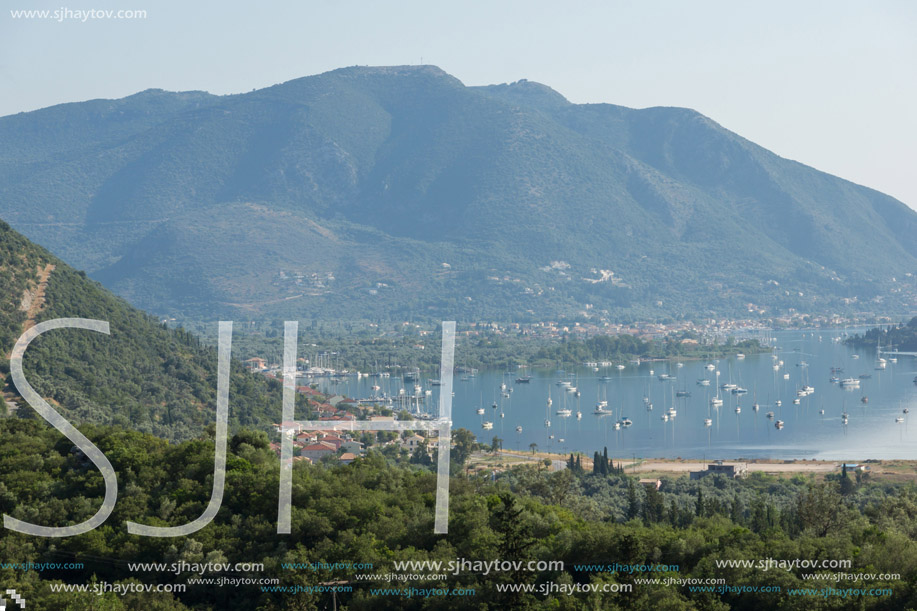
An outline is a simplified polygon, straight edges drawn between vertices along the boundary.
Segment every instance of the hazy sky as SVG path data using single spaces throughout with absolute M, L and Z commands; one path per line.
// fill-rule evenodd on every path
M 170 90 L 200 89 L 216 93 L 239 92 L 350 65 L 436 64 L 469 85 L 509 82 L 524 78 L 548 84 L 574 102 L 607 102 L 634 107 L 685 106 L 698 110 L 728 128 L 784 156 L 891 194 L 917 209 L 917 65 L 917 3 L 906 1 L 852 2 L 832 1 L 752 2 L 686 0 L 569 2 L 517 1 L 393 1 L 335 0 L 255 3 L 128 0 L 115 4 L 102 0 L 80 3 L 4 0 L 0 20 L 0 115 L 90 98 L 119 97 L 152 87 Z M 11 9 L 79 10 L 94 9 L 145 9 L 146 19 L 13 19 Z

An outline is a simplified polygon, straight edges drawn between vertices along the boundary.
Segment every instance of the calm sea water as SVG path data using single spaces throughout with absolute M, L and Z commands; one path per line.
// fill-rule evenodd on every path
M 473 377 L 454 376 L 453 426 L 469 428 L 483 442 L 490 443 L 495 435 L 503 439 L 503 448 L 527 451 L 534 442 L 540 451 L 588 453 L 607 447 L 612 456 L 707 458 L 804 458 L 859 461 L 870 458 L 917 458 L 917 358 L 902 356 L 879 371 L 874 350 L 854 350 L 837 341 L 838 331 L 776 333 L 776 352 L 706 361 L 686 361 L 680 368 L 673 362 L 613 363 L 611 367 L 529 371 L 530 384 L 514 383 L 520 372 L 480 371 Z M 320 380 L 321 389 L 361 399 L 376 392 L 397 395 L 402 387 L 408 395 L 414 394 L 413 383 L 394 378 L 344 378 L 336 383 Z M 434 413 L 438 405 L 439 388 L 422 379 L 423 411 Z M 860 388 L 844 389 L 830 378 L 860 378 Z M 729 382 L 748 390 L 740 396 L 718 387 Z M 597 402 L 605 400 L 612 415 L 593 415 Z M 579 389 L 579 398 L 556 384 L 565 379 Z M 614 424 L 627 416 L 633 425 L 616 430 Z M 798 398 L 797 391 L 806 384 L 816 391 Z M 718 393 L 724 404 L 716 409 L 709 400 Z M 677 415 L 664 421 L 661 416 L 674 406 Z M 556 415 L 557 409 L 571 408 L 571 417 Z M 493 430 L 482 429 L 483 421 L 493 422 Z M 677 391 L 690 392 L 690 397 L 675 397 Z M 708 387 L 696 383 L 703 378 L 711 381 Z M 776 429 L 775 421 L 782 420 L 785 428 Z M 456 351 L 456 363 L 462 363 L 460 350 Z M 676 378 L 660 381 L 664 373 Z M 475 412 L 483 406 L 484 416 Z M 846 425 L 841 415 L 848 413 Z

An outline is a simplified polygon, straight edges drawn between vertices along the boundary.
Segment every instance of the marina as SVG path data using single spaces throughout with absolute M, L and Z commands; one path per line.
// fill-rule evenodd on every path
M 540 451 L 590 453 L 604 447 L 616 455 L 667 458 L 859 459 L 917 459 L 917 423 L 909 426 L 909 408 L 917 407 L 917 357 L 899 355 L 894 361 L 871 350 L 856 350 L 843 344 L 839 330 L 823 331 L 776 331 L 774 350 L 762 353 L 683 362 L 600 362 L 562 370 L 529 368 L 526 373 L 482 370 L 471 376 L 458 372 L 454 379 L 453 426 L 468 428 L 485 444 L 498 435 L 507 449 L 525 450 L 535 443 Z M 406 409 L 417 417 L 434 417 L 438 405 L 440 386 L 414 384 L 394 375 L 387 378 L 355 376 L 316 380 L 321 390 L 369 401 L 375 396 L 392 410 Z M 692 392 L 686 392 L 686 381 L 692 381 Z M 876 367 L 882 357 L 886 366 Z

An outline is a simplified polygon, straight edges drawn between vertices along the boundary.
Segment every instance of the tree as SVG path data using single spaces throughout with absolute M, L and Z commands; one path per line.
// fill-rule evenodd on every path
M 499 452 L 502 448 L 502 444 L 503 440 L 495 435 L 492 440 L 491 447 L 491 451 L 495 454 Z
M 841 473 L 839 490 L 841 495 L 846 496 L 852 493 L 856 489 L 848 474 L 846 464 L 842 464 L 842 473 Z
M 695 510 L 695 515 L 698 517 L 703 517 L 705 514 L 705 508 L 703 495 L 703 491 L 702 487 L 698 484 L 697 493 L 696 503 Z
M 751 527 L 753 531 L 759 533 L 765 530 L 768 526 L 767 515 L 767 511 L 764 500 L 760 494 L 758 496 L 752 505 L 751 512 Z
M 413 464 L 418 464 L 424 466 L 430 466 L 434 463 L 428 451 L 428 445 L 426 439 L 418 444 L 411 456 L 409 462 Z
M 663 520 L 665 511 L 664 500 L 654 484 L 644 486 L 646 493 L 643 509 L 644 519 L 648 522 L 656 523 Z
M 636 518 L 640 512 L 639 502 L 637 497 L 636 488 L 632 479 L 628 478 L 627 495 L 628 508 L 627 511 L 627 517 L 630 519 Z
M 840 514 L 841 500 L 839 494 L 826 483 L 809 486 L 808 490 L 801 493 L 796 507 L 796 511 L 798 526 L 803 530 L 812 530 L 817 536 L 823 537 L 840 524 Z
M 501 560 L 518 563 L 519 568 L 499 573 L 497 579 L 505 583 L 532 583 L 537 577 L 537 573 L 523 570 L 523 560 L 529 558 L 529 550 L 536 542 L 529 521 L 524 518 L 523 509 L 512 494 L 504 492 L 499 497 L 499 502 L 492 508 L 492 527 L 494 532 L 499 535 L 498 553 Z M 514 609 L 529 608 L 531 601 L 531 596 L 518 589 L 507 589 L 497 593 L 500 608 Z
M 476 443 L 474 433 L 464 428 L 458 428 L 452 434 L 453 447 L 451 451 L 451 460 L 458 465 L 461 470 L 474 450 Z
M 744 512 L 742 507 L 737 492 L 734 496 L 731 507 L 731 518 L 734 523 L 738 524 L 742 524 L 744 521 Z
M 529 448 L 531 449 L 533 456 L 538 446 L 538 444 L 533 442 L 529 444 Z

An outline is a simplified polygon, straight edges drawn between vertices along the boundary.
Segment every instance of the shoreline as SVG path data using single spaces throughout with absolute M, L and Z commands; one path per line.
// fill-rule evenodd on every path
M 720 461 L 726 464 L 744 465 L 748 473 L 760 473 L 774 475 L 787 475 L 806 474 L 822 476 L 840 472 L 843 463 L 862 465 L 871 476 L 896 478 L 917 481 L 917 458 L 911 459 L 867 459 L 858 462 L 852 461 L 804 459 L 734 459 Z M 478 451 L 472 455 L 468 467 L 477 470 L 492 468 L 502 470 L 527 464 L 544 466 L 545 458 L 551 461 L 550 471 L 564 470 L 570 454 L 564 454 L 501 449 L 498 453 Z M 716 460 L 649 458 L 618 457 L 608 456 L 614 465 L 624 467 L 626 474 L 646 476 L 654 474 L 678 477 L 688 475 L 693 471 L 704 471 L 708 465 L 720 462 Z M 592 470 L 592 457 L 580 453 L 583 469 L 588 472 Z

